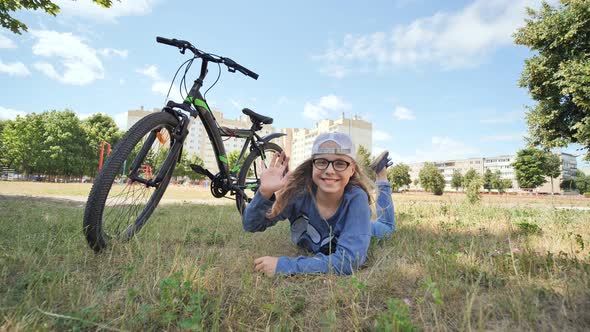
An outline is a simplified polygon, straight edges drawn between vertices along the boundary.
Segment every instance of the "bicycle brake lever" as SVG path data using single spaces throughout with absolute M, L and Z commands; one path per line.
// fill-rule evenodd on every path
M 231 67 L 228 67 L 228 71 L 232 73 L 235 73 L 236 71 L 236 69 Z
M 185 54 L 186 48 L 184 47 L 183 46 L 180 50 L 181 55 L 182 54 Z

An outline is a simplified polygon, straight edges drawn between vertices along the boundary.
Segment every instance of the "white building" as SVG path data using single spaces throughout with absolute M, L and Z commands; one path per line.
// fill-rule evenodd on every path
M 518 185 L 514 168 L 510 165 L 516 161 L 516 155 L 501 155 L 501 156 L 455 160 L 451 160 L 435 162 L 435 165 L 442 171 L 445 182 L 445 190 L 455 190 L 451 188 L 451 181 L 454 170 L 458 170 L 464 175 L 469 169 L 473 169 L 482 177 L 488 168 L 493 173 L 499 170 L 501 174 L 501 178 L 511 180 L 512 184 L 512 191 L 518 191 L 522 190 Z M 562 180 L 572 179 L 575 175 L 577 168 L 576 156 L 565 153 L 560 153 L 559 155 L 561 162 L 561 175 L 557 178 L 553 179 L 553 192 L 558 193 L 563 191 L 560 187 Z M 424 167 L 424 162 L 410 164 L 410 174 L 412 181 L 418 179 L 420 170 Z M 548 193 L 552 192 L 551 183 L 551 179 L 547 178 L 545 184 L 535 189 L 536 192 L 543 193 Z M 410 189 L 422 190 L 421 186 L 411 183 Z
M 282 137 L 279 144 L 284 148 L 286 154 L 290 156 L 290 160 L 289 167 L 292 169 L 296 167 L 311 156 L 311 151 L 314 140 L 319 134 L 323 133 L 338 132 L 348 134 L 355 146 L 355 151 L 358 151 L 359 146 L 363 146 L 370 153 L 372 149 L 372 124 L 364 120 L 358 116 L 354 116 L 346 119 L 343 112 L 341 118 L 334 120 L 321 120 L 316 123 L 316 127 L 311 129 L 286 128 L 278 131 L 287 135 Z

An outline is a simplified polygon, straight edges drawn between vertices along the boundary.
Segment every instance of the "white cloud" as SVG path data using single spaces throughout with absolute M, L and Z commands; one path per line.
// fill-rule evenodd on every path
M 348 103 L 344 101 L 339 97 L 334 95 L 328 95 L 320 98 L 319 105 L 321 107 L 328 110 L 335 111 L 346 111 L 351 109 L 351 105 Z
M 394 117 L 399 120 L 414 120 L 415 116 L 413 111 L 405 107 L 401 106 L 397 106 L 393 114 Z
M 151 78 L 156 81 L 161 80 L 161 78 L 158 72 L 158 68 L 154 65 L 149 65 L 144 68 L 140 69 L 137 69 L 136 72 Z
M 118 17 L 129 16 L 141 16 L 151 13 L 153 6 L 159 1 L 155 0 L 133 0 L 113 1 L 111 8 L 104 8 L 89 0 L 79 0 L 75 1 L 67 0 L 56 0 L 55 2 L 60 8 L 60 15 L 88 18 L 100 21 L 104 21 L 115 22 Z
M 524 141 L 524 137 L 527 135 L 524 133 L 517 133 L 519 134 L 498 135 L 482 136 L 480 141 L 487 142 L 510 141 Z
M 16 48 L 16 45 L 12 40 L 0 33 L 0 49 L 7 49 Z
M 3 63 L 0 59 L 0 73 L 5 73 L 11 76 L 26 76 L 30 75 L 30 71 L 28 69 L 24 64 L 20 62 L 8 63 Z
M 52 64 L 45 62 L 38 62 L 33 66 L 49 77 L 65 84 L 80 85 L 85 85 L 104 77 L 104 68 L 94 49 L 85 44 L 80 38 L 70 33 L 61 33 L 54 31 L 42 30 L 44 31 L 37 30 L 30 32 L 37 40 L 33 47 L 33 54 L 44 57 L 55 57 L 59 58 L 63 69 L 63 74 L 59 73 Z
M 473 157 L 480 154 L 480 150 L 460 141 L 455 140 L 448 137 L 440 137 L 436 136 L 431 138 L 431 146 L 421 149 L 416 149 L 414 155 L 403 157 L 399 157 L 401 161 L 408 163 L 430 161 L 428 162 L 458 159 L 463 159 Z
M 406 25 L 397 25 L 389 32 L 377 32 L 366 34 L 347 34 L 340 45 L 330 42 L 327 50 L 322 55 L 313 57 L 324 61 L 323 67 L 335 67 L 346 73 L 348 68 L 358 67 L 358 63 L 375 64 L 377 69 L 386 66 L 432 63 L 440 65 L 443 69 L 449 69 L 474 66 L 479 64 L 492 54 L 497 48 L 514 44 L 512 34 L 523 25 L 527 6 L 532 7 L 538 6 L 541 2 L 533 0 L 476 0 L 456 12 L 438 12 L 431 16 L 419 18 Z M 327 75 L 332 72 L 325 70 Z
M 303 116 L 306 118 L 317 121 L 318 120 L 324 119 L 328 117 L 328 112 L 320 107 L 311 103 L 307 102 L 304 106 Z
M 16 119 L 16 116 L 24 116 L 27 114 L 26 113 L 22 111 L 18 111 L 13 109 L 7 108 L 0 106 L 0 120 L 12 120 Z
M 352 109 L 351 105 L 343 100 L 339 97 L 334 95 L 328 95 L 320 98 L 320 100 L 316 103 L 305 102 L 304 109 L 302 113 L 305 118 L 310 119 L 315 121 L 328 118 L 332 116 L 337 112 L 342 111 L 348 111 Z
M 393 138 L 392 137 L 389 133 L 379 130 L 374 130 L 372 135 L 373 141 L 389 141 Z
M 109 48 L 104 48 L 99 51 L 101 55 L 109 57 L 113 56 L 117 56 L 123 58 L 127 58 L 128 54 L 128 50 L 121 50 Z

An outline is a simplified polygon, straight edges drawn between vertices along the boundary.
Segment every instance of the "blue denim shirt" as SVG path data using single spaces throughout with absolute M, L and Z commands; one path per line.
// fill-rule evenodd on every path
M 332 217 L 326 220 L 321 217 L 311 194 L 306 193 L 293 199 L 279 215 L 272 219 L 266 218 L 266 214 L 270 209 L 274 202 L 257 193 L 244 212 L 242 221 L 244 229 L 249 232 L 260 232 L 282 220 L 287 219 L 291 222 L 291 239 L 297 245 L 315 254 L 314 256 L 284 257 L 279 257 L 276 272 L 281 274 L 316 273 L 324 273 L 333 272 L 339 274 L 350 274 L 365 261 L 371 237 L 371 213 L 368 202 L 368 196 L 360 187 L 350 186 L 345 190 L 343 199 L 339 207 Z

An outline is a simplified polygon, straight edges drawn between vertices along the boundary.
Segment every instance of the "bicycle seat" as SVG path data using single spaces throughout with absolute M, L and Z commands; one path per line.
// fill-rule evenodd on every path
M 247 108 L 245 108 L 241 111 L 246 115 L 248 115 L 251 119 L 253 123 L 258 122 L 262 123 L 263 124 L 272 124 L 273 122 L 273 118 L 262 115 L 259 114 Z

